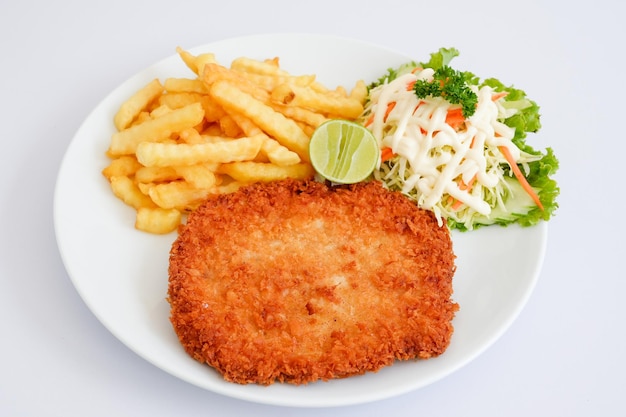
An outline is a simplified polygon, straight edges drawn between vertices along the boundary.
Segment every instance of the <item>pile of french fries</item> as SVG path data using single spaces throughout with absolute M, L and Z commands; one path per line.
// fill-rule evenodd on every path
M 184 221 L 184 216 L 212 195 L 233 192 L 243 185 L 289 178 L 308 178 L 314 174 L 308 155 L 308 144 L 313 131 L 325 121 L 334 118 L 353 120 L 360 116 L 366 99 L 367 87 L 363 80 L 358 80 L 349 92 L 342 86 L 331 90 L 317 81 L 315 75 L 294 75 L 281 68 L 278 58 L 260 60 L 244 57 L 235 58 L 228 67 L 220 64 L 212 52 L 195 55 L 179 47 L 176 52 L 193 74 L 188 78 L 154 79 L 123 102 L 114 118 L 116 132 L 112 135 L 107 155 L 112 161 L 102 172 L 109 181 L 114 195 L 136 210 L 135 228 L 149 233 L 164 234 L 176 230 Z

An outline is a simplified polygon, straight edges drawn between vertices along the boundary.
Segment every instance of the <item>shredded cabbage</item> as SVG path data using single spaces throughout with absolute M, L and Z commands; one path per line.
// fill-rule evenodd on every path
M 476 108 L 470 116 L 458 118 L 463 103 L 454 103 L 447 96 L 431 96 L 420 98 L 414 89 L 416 84 L 432 82 L 437 75 L 436 71 L 447 66 L 449 61 L 459 53 L 454 49 L 442 49 L 433 55 L 428 63 L 408 63 L 395 70 L 390 69 L 388 74 L 369 86 L 369 96 L 362 118 L 362 123 L 372 131 L 382 149 L 391 150 L 391 158 L 381 161 L 373 176 L 390 189 L 399 190 L 425 209 L 432 210 L 441 224 L 445 221 L 452 229 L 471 230 L 484 225 L 518 223 L 526 227 L 549 218 L 558 206 L 556 200 L 559 190 L 551 176 L 558 168 L 558 161 L 549 147 L 545 153 L 536 151 L 525 143 L 526 133 L 540 130 L 539 107 L 525 96 L 523 91 L 507 87 L 494 78 L 482 82 L 470 72 L 459 73 L 475 100 L 471 106 Z M 503 146 L 507 150 L 540 200 L 539 206 L 514 176 L 509 162 L 503 154 Z

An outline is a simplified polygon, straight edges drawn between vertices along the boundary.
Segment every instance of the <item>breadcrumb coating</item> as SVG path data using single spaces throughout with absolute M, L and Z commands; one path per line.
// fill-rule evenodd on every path
M 253 383 L 265 385 L 280 382 L 303 384 L 377 371 L 397 360 L 425 359 L 441 355 L 449 345 L 453 331 L 452 320 L 459 306 L 452 300 L 455 259 L 449 232 L 446 226 L 439 227 L 433 213 L 418 208 L 400 193 L 388 191 L 378 182 L 367 182 L 349 186 L 331 186 L 311 180 L 285 180 L 277 182 L 250 185 L 235 192 L 210 199 L 190 214 L 171 250 L 170 258 L 168 298 L 171 308 L 171 323 L 185 351 L 195 359 L 214 368 L 228 381 L 243 384 Z

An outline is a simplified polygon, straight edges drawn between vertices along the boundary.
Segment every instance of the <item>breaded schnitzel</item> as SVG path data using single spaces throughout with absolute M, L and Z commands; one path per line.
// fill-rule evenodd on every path
M 210 199 L 191 214 L 171 249 L 168 292 L 173 326 L 186 352 L 194 358 L 215 368 L 226 380 L 238 383 L 270 384 L 276 382 L 300 384 L 376 371 L 398 360 L 430 358 L 442 354 L 449 344 L 453 330 L 451 322 L 459 305 L 451 300 L 455 258 L 448 229 L 439 225 L 431 212 L 420 209 L 401 194 L 384 189 L 378 181 L 333 187 L 314 181 L 285 180 L 277 182 L 247 186 L 233 193 Z

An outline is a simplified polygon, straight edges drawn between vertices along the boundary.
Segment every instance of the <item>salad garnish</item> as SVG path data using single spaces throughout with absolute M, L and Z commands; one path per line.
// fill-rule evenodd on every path
M 526 143 L 527 134 L 536 132 L 541 128 L 539 106 L 527 97 L 524 91 L 508 86 L 493 78 L 481 80 L 471 72 L 454 70 L 448 63 L 460 53 L 455 48 L 442 48 L 427 62 L 410 62 L 392 70 L 368 86 L 369 95 L 361 121 L 375 136 L 381 149 L 381 159 L 373 176 L 390 189 L 399 190 L 422 207 L 433 211 L 440 223 L 446 222 L 450 228 L 466 231 L 493 224 L 506 225 L 514 223 L 529 227 L 543 220 L 549 220 L 558 206 L 556 199 L 560 191 L 552 176 L 558 169 L 559 163 L 551 147 L 540 152 Z

